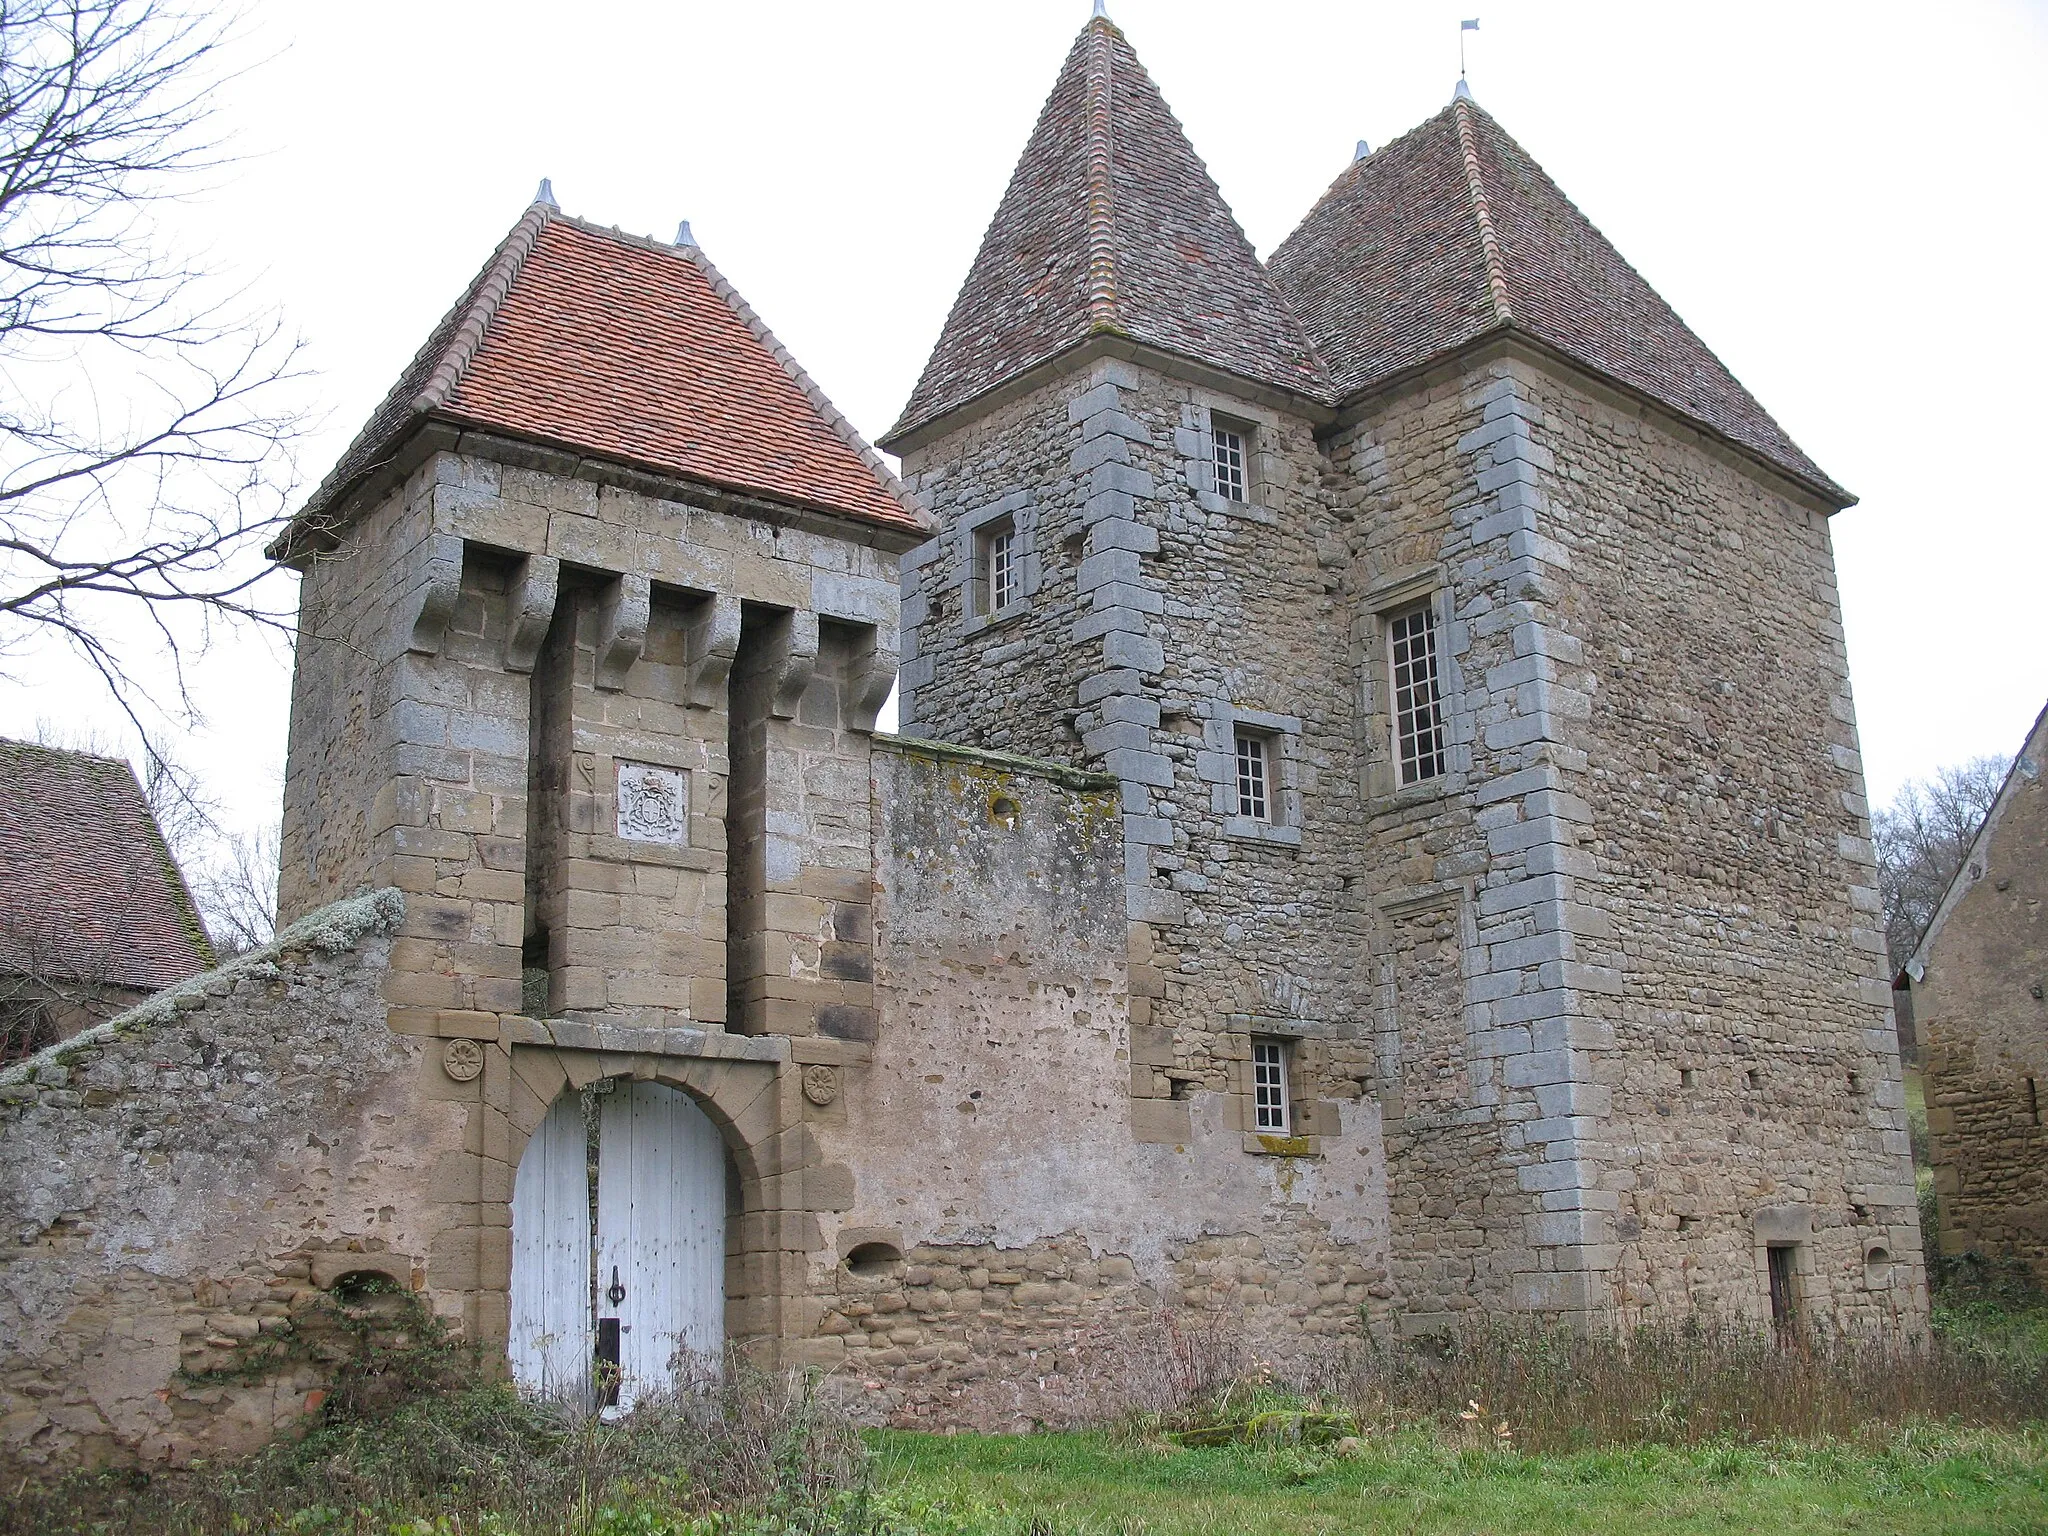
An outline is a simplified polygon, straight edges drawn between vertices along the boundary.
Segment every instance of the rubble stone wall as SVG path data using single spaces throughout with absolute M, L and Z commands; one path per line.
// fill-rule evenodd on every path
M 1134 1099 L 1118 785 L 1112 778 L 914 741 L 878 740 L 875 761 L 878 1034 L 868 1064 L 847 1074 L 844 1103 L 814 1123 L 824 1151 L 853 1169 L 853 1201 L 827 1225 L 828 1247 L 813 1269 L 820 1312 L 806 1358 L 831 1367 L 866 1415 L 903 1422 L 1004 1428 L 1069 1419 L 1090 1399 L 1086 1365 L 1117 1331 L 1153 1325 L 1161 1310 L 1219 1318 L 1234 1334 L 1278 1349 L 1357 1328 L 1363 1307 L 1385 1304 L 1384 1189 L 1372 1150 L 1370 1106 L 1351 1105 L 1318 1155 L 1249 1154 L 1229 1093 L 1190 1079 L 1181 1098 Z
M 388 890 L 320 910 L 257 950 L 0 1074 L 0 1224 L 0 1460 L 11 1478 L 69 1467 L 245 1453 L 319 1406 L 330 1360 L 282 1348 L 333 1284 L 351 1275 L 376 1274 L 409 1291 L 423 1286 L 433 1223 L 424 1195 L 439 1158 L 462 1144 L 459 1117 L 415 1095 L 421 1074 L 441 1070 L 416 1041 L 389 1032 L 380 990 L 402 901 Z

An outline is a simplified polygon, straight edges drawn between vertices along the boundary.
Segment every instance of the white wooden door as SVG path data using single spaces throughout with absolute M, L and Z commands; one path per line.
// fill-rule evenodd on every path
M 579 1095 L 571 1091 L 559 1098 L 529 1140 L 517 1172 L 511 1210 L 512 1274 L 511 1279 L 509 1356 L 515 1382 L 524 1389 L 549 1396 L 586 1398 L 593 1350 L 590 1296 L 590 1214 L 585 1123 Z
M 690 1352 L 715 1371 L 724 1340 L 725 1198 L 724 1147 L 716 1127 L 688 1095 L 655 1083 L 623 1082 L 601 1101 L 596 1283 L 598 1318 L 618 1320 L 621 1381 L 618 1408 L 629 1408 L 637 1393 L 670 1385 L 680 1352 Z

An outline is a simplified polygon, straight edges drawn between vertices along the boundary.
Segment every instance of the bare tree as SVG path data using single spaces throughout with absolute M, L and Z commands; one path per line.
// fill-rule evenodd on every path
M 207 134 L 207 93 L 219 84 L 222 23 L 175 0 L 0 0 L 0 654 L 18 653 L 39 637 L 60 637 L 92 666 L 132 721 L 146 695 L 135 672 L 144 653 L 171 666 L 177 707 L 190 714 L 183 667 L 224 619 L 284 627 L 284 617 L 258 590 L 270 571 L 259 548 L 280 523 L 292 480 L 291 449 L 303 426 L 294 388 L 296 348 L 273 319 L 236 313 L 238 299 L 216 300 L 211 276 L 167 253 L 152 215 L 158 204 L 222 162 Z
M 1872 817 L 1890 965 L 1895 973 L 1911 956 L 1999 792 L 2011 765 L 2011 758 L 1986 755 L 1961 766 L 1941 769 L 1928 780 L 1908 781 L 1890 804 Z
M 192 892 L 218 956 L 224 960 L 265 944 L 274 934 L 280 851 L 280 828 L 272 823 L 250 833 L 228 833 L 217 839 L 192 883 Z

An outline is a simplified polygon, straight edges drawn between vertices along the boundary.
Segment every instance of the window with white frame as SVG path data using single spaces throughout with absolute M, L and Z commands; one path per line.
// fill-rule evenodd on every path
M 1271 822 L 1271 756 L 1269 739 L 1261 734 L 1239 730 L 1235 734 L 1237 814 L 1261 822 Z
M 976 579 L 978 607 L 983 615 L 996 615 L 1015 605 L 1022 597 L 1022 573 L 1021 552 L 1014 520 L 1007 517 L 990 522 L 976 531 Z
M 1392 689 L 1394 747 L 1399 784 L 1404 787 L 1441 776 L 1446 770 L 1446 744 L 1442 718 L 1437 636 L 1438 628 L 1434 606 L 1426 603 L 1391 616 L 1387 623 Z
M 1288 1077 L 1288 1043 L 1276 1038 L 1255 1038 L 1252 1043 L 1252 1065 L 1255 1130 L 1287 1135 L 1291 1129 Z
M 1250 427 L 1216 418 L 1212 422 L 1214 488 L 1217 495 L 1230 502 L 1243 503 L 1248 502 Z

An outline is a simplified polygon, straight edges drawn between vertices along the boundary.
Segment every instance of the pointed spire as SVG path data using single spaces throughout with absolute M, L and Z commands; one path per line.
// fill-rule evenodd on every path
M 694 248 L 697 243 L 694 238 L 689 220 L 685 219 L 679 223 L 673 245 L 680 248 Z
M 1091 19 L 1107 19 L 1105 0 L 1093 0 L 1092 14 Z
M 1354 156 L 1354 162 L 1365 160 L 1371 155 L 1369 143 L 1362 138 L 1357 141 Z
M 1453 100 L 1462 99 L 1469 100 L 1473 98 L 1465 77 L 1461 75 L 1455 86 Z
M 1269 270 L 1296 314 L 1303 317 L 1340 397 L 1356 398 L 1491 336 L 1511 331 L 1533 338 L 1592 372 L 1653 400 L 1843 504 L 1850 499 L 1796 446 L 1769 414 L 1461 84 L 1458 96 L 1433 117 L 1337 176 L 1317 206 L 1273 253 Z
M 559 211 L 559 206 L 552 188 L 551 179 L 543 176 L 533 200 L 534 204 L 553 208 Z
M 905 412 L 886 445 L 1094 337 L 1111 335 L 1260 384 L 1321 400 L 1328 380 L 1303 330 L 1284 304 L 1177 120 L 1120 30 L 1091 20 L 1076 37 Z

